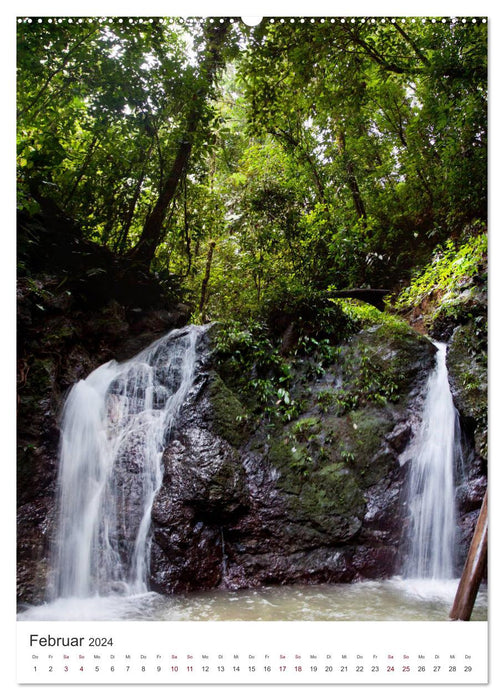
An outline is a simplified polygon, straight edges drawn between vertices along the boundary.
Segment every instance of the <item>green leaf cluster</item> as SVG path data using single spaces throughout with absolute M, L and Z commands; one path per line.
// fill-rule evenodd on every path
M 299 308 L 300 289 L 306 300 L 347 287 L 396 288 L 405 284 L 412 270 L 426 266 L 433 254 L 449 255 L 449 240 L 462 241 L 465 227 L 486 217 L 487 45 L 485 22 L 463 23 L 454 17 L 444 21 L 385 20 L 265 22 L 252 29 L 226 17 L 224 34 L 207 18 L 84 18 L 18 23 L 18 206 L 30 213 L 53 210 L 77 222 L 87 237 L 136 264 L 141 243 L 146 245 L 142 260 L 159 279 L 176 280 L 195 311 L 194 320 L 269 320 L 275 308 L 288 315 L 288 298 Z M 459 262 L 437 262 L 431 276 L 458 274 Z M 343 325 L 323 306 L 314 316 L 324 328 Z M 411 300 L 430 284 L 426 278 L 410 291 Z M 461 265 L 479 252 L 461 250 Z M 318 339 L 312 328 L 306 335 Z
M 436 249 L 429 265 L 414 275 L 409 286 L 401 292 L 396 302 L 397 310 L 404 310 L 413 306 L 420 306 L 424 301 L 435 298 L 439 307 L 451 304 L 459 299 L 461 291 L 475 285 L 475 278 L 482 274 L 486 273 L 488 244 L 486 232 L 469 236 L 465 242 L 458 243 L 451 239 Z

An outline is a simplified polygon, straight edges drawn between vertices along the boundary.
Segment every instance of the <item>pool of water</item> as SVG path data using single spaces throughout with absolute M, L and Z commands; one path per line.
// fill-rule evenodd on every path
M 370 581 L 346 584 L 272 586 L 234 591 L 216 590 L 167 596 L 154 593 L 148 593 L 132 596 L 115 596 L 84 598 L 61 598 L 50 603 L 28 608 L 18 614 L 18 620 L 103 620 L 238 621 L 406 621 L 411 620 L 424 621 L 447 620 L 458 585 L 458 579 L 442 581 L 425 579 L 404 579 L 397 577 L 384 581 Z M 482 586 L 478 595 L 471 620 L 487 620 L 487 588 Z

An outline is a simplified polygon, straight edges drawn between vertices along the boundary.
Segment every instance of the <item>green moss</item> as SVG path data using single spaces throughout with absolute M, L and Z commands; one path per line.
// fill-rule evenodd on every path
M 246 436 L 247 415 L 244 407 L 235 394 L 224 382 L 217 373 L 211 373 L 208 389 L 212 410 L 211 414 L 212 428 L 215 433 L 226 440 L 232 445 L 237 447 L 243 444 Z
M 272 464 L 283 472 L 288 474 L 294 470 L 305 472 L 313 463 L 313 459 L 309 453 L 308 447 L 290 439 L 288 435 L 281 434 L 270 439 L 268 450 L 268 457 Z
M 395 456 L 384 449 L 384 439 L 386 434 L 392 430 L 394 423 L 392 416 L 386 411 L 375 408 L 369 407 L 353 411 L 344 416 L 328 416 L 324 419 L 325 439 L 325 447 L 328 460 L 349 466 L 362 489 L 376 483 L 388 473 L 395 465 Z
M 336 463 L 327 466 L 318 472 L 316 480 L 305 487 L 302 499 L 305 503 L 309 501 L 307 494 L 313 493 L 318 506 L 318 510 L 325 512 L 328 506 L 332 514 L 335 509 L 338 514 L 364 516 L 365 500 L 352 472 L 344 464 Z
M 364 516 L 366 504 L 363 494 L 351 470 L 341 463 L 334 463 L 326 465 L 322 470 L 311 473 L 309 479 L 303 484 L 298 496 L 290 501 L 290 507 L 295 513 L 296 519 L 305 519 L 319 529 L 331 534 L 335 539 L 343 541 L 352 536 L 358 529 Z
M 328 461 L 331 456 L 336 455 L 341 458 L 341 450 L 321 451 L 319 443 L 325 439 L 327 426 L 318 418 L 307 417 L 296 423 L 290 435 L 280 434 L 269 440 L 268 460 L 279 470 L 279 486 L 288 497 L 288 505 L 291 519 L 305 523 L 304 527 L 308 529 L 322 530 L 331 534 L 336 539 L 346 539 L 354 533 L 365 511 L 365 500 L 360 486 L 353 469 L 349 467 L 343 458 L 338 461 Z M 316 443 L 310 441 L 309 436 L 317 436 Z

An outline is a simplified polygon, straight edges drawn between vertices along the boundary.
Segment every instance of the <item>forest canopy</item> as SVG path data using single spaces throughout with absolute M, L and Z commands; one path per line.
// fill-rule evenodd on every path
M 484 229 L 487 213 L 487 27 L 485 21 L 454 18 L 344 18 L 266 18 L 257 27 L 248 27 L 237 18 L 94 18 L 25 18 L 18 22 L 18 208 L 29 214 L 52 210 L 76 222 L 89 240 L 107 247 L 134 267 L 148 269 L 166 286 L 178 284 L 200 318 L 251 317 L 303 290 L 320 294 L 351 287 L 400 288 L 439 246 L 463 243 L 471 231 Z

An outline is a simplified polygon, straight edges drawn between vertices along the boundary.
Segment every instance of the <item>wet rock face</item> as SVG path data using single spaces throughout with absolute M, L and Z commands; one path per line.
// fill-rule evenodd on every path
M 129 293 L 135 305 L 133 309 L 113 298 L 113 279 L 109 280 L 109 295 L 106 303 L 96 308 L 84 308 L 83 299 L 72 285 L 64 282 L 55 258 L 52 272 L 34 271 L 30 277 L 19 277 L 17 292 L 18 328 L 17 446 L 18 597 L 21 602 L 38 603 L 43 601 L 46 587 L 50 541 L 54 531 L 54 503 L 56 495 L 60 417 L 66 394 L 74 383 L 86 377 L 101 364 L 113 358 L 124 359 L 129 358 L 175 326 L 187 322 L 189 309 L 176 304 L 170 310 L 155 308 L 139 308 L 140 299 L 134 297 L 135 285 L 131 286 Z M 94 277 L 90 277 L 88 288 L 93 288 Z
M 450 382 L 453 398 L 467 432 L 473 437 L 476 453 L 485 459 L 487 455 L 487 394 L 488 390 L 487 369 L 487 357 L 481 346 L 476 325 L 472 322 L 456 328 L 448 344 L 447 361 Z
M 352 337 L 323 375 L 306 372 L 302 361 L 293 382 L 292 397 L 302 402 L 303 411 L 290 421 L 274 420 L 258 411 L 250 418 L 246 400 L 217 365 L 213 353 L 213 331 L 202 337 L 195 382 L 182 408 L 175 428 L 167 438 L 163 456 L 164 478 L 152 509 L 151 588 L 164 593 L 221 587 L 234 588 L 287 583 L 349 582 L 365 578 L 383 578 L 397 573 L 405 515 L 404 486 L 408 468 L 400 456 L 414 434 L 421 411 L 425 380 L 433 365 L 434 347 L 424 338 L 409 330 L 391 334 L 379 326 Z M 63 395 L 62 388 L 85 375 L 98 364 L 90 358 L 110 359 L 112 336 L 99 342 L 106 319 L 118 329 L 131 322 L 122 308 L 116 304 L 87 320 L 88 346 L 75 343 L 63 354 L 63 340 L 56 340 L 61 363 L 51 374 L 41 365 L 35 379 L 50 377 L 50 400 L 42 411 L 40 401 L 32 403 L 38 420 L 21 424 L 25 450 L 21 472 L 25 488 L 20 491 L 19 519 L 21 538 L 19 565 L 20 600 L 37 603 L 43 596 L 53 512 L 58 437 L 57 417 Z M 145 346 L 166 318 L 155 312 L 138 327 Z M 125 338 L 115 351 L 133 354 L 142 348 Z M 467 505 L 467 516 L 478 494 L 474 489 L 459 496 Z M 80 337 L 84 320 L 75 316 L 75 337 Z M 469 529 L 472 521 L 469 516 L 464 521 Z M 45 434 L 44 442 L 35 435 Z
M 172 440 L 165 452 L 163 460 L 165 469 L 163 484 L 156 497 L 152 512 L 154 532 L 154 544 L 151 567 L 152 585 L 157 590 L 184 590 L 216 587 L 223 575 L 223 528 L 235 522 L 247 507 L 245 484 L 245 473 L 236 450 L 228 443 L 205 429 L 189 427 Z
M 17 590 L 19 599 L 29 601 L 35 604 L 41 604 L 44 600 L 48 576 L 48 552 L 47 547 L 50 534 L 50 530 L 54 516 L 54 499 L 46 496 L 20 506 L 17 516 L 17 549 L 18 571 Z
M 404 485 L 407 468 L 398 459 L 413 433 L 420 412 L 425 379 L 433 363 L 434 347 L 414 333 L 388 340 L 380 328 L 354 338 L 347 350 L 352 360 L 366 345 L 404 368 L 392 401 L 362 402 L 352 410 L 339 410 L 336 403 L 327 400 L 327 392 L 334 390 L 334 397 L 342 397 L 341 390 L 357 391 L 356 377 L 346 377 L 338 362 L 308 389 L 313 398 L 305 402 L 306 412 L 286 424 L 259 420 L 247 425 L 237 418 L 247 414 L 241 397 L 224 382 L 211 359 L 210 340 L 206 338 L 196 382 L 182 410 L 176 429 L 164 453 L 164 480 L 153 507 L 153 543 L 151 553 L 152 588 L 164 592 L 219 587 L 234 588 L 287 583 L 348 582 L 364 578 L 382 578 L 396 573 L 404 521 Z M 323 411 L 318 402 L 320 382 L 325 382 Z M 299 377 L 298 390 L 307 392 Z
M 479 316 L 465 324 L 456 327 L 448 343 L 447 364 L 451 389 L 455 405 L 459 413 L 461 425 L 465 439 L 464 473 L 460 475 L 460 485 L 457 492 L 457 501 L 459 516 L 459 557 L 458 566 L 462 567 L 470 545 L 481 506 L 487 487 L 487 431 L 488 419 L 487 415 L 488 391 L 486 337 L 481 334 L 477 320 L 485 318 L 485 309 L 481 308 Z

